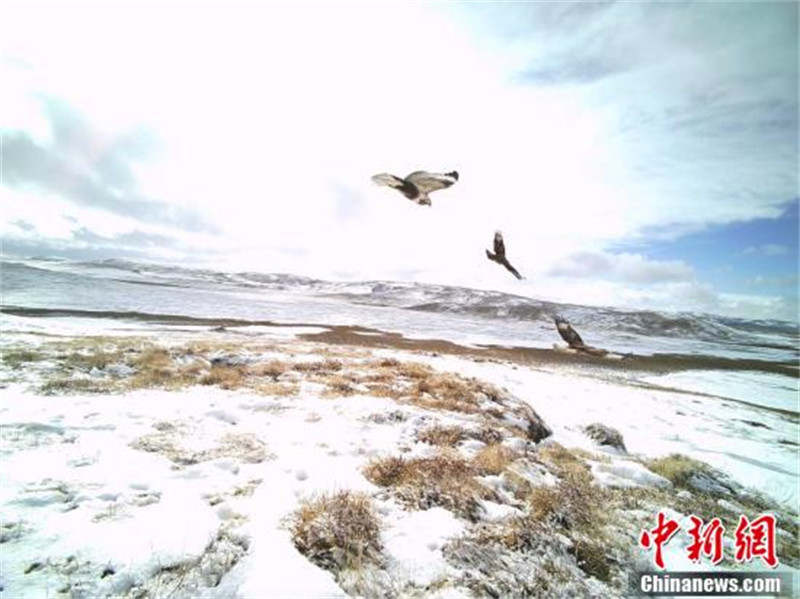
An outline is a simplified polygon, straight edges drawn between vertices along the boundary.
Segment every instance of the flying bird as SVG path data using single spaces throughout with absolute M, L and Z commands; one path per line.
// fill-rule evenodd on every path
M 586 346 L 579 334 L 575 331 L 566 319 L 559 315 L 555 315 L 555 323 L 559 333 L 563 340 L 566 341 L 571 348 L 582 349 L 586 347 Z
M 572 327 L 566 319 L 559 315 L 555 315 L 555 322 L 559 333 L 563 340 L 567 342 L 570 349 L 574 350 L 597 357 L 606 357 L 620 359 L 625 357 L 618 354 L 612 354 L 607 350 L 586 345 L 580 336 Z
M 502 265 L 513 274 L 516 278 L 520 279 L 524 278 L 520 274 L 508 261 L 505 254 L 505 247 L 502 234 L 501 232 L 497 231 L 494 237 L 494 253 L 493 253 L 486 249 L 486 254 L 489 259 Z
M 420 205 L 431 206 L 431 201 L 428 195 L 432 192 L 449 187 L 459 180 L 459 175 L 457 171 L 442 174 L 423 171 L 415 171 L 404 179 L 385 173 L 374 175 L 371 180 L 379 185 L 388 186 L 398 190 L 408 199 Z

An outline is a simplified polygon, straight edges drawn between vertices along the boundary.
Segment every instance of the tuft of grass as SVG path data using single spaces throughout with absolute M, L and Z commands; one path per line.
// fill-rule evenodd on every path
M 45 359 L 45 355 L 41 352 L 28 349 L 7 349 L 0 351 L 0 361 L 9 366 L 10 368 L 15 369 L 19 368 L 27 364 Z
M 496 444 L 488 445 L 479 451 L 473 458 L 473 463 L 476 469 L 480 474 L 489 475 L 498 475 L 505 471 L 509 464 L 519 457 L 519 454 L 513 450 L 498 443 Z
M 323 373 L 337 372 L 342 370 L 343 366 L 342 362 L 335 359 L 328 358 L 324 360 L 305 362 L 298 362 L 293 365 L 293 369 L 298 372 Z
M 392 371 L 384 368 L 380 368 L 376 371 L 370 371 L 362 377 L 363 383 L 384 384 L 390 385 L 397 379 L 397 375 Z
M 478 531 L 480 541 L 486 546 L 498 544 L 513 552 L 528 553 L 539 553 L 549 540 L 559 535 L 570 539 L 569 552 L 574 555 L 576 565 L 587 574 L 607 583 L 612 579 L 615 561 L 611 554 L 618 550 L 606 532 L 608 518 L 609 498 L 604 490 L 593 485 L 591 475 L 585 468 L 573 466 L 557 449 L 563 463 L 561 477 L 556 485 L 551 487 L 530 487 L 528 481 L 519 489 L 528 488 L 525 514 L 497 523 L 488 524 Z
M 586 450 L 582 448 L 572 448 L 570 451 L 578 458 L 584 460 L 589 460 L 597 462 L 606 463 L 611 463 L 611 458 L 606 455 L 596 453 Z
M 290 530 L 295 547 L 312 562 L 321 567 L 337 574 L 346 571 L 360 571 L 368 563 L 380 563 L 381 559 L 380 525 L 367 495 L 348 491 L 342 491 L 332 495 L 324 495 L 303 502 L 294 514 Z
M 431 445 L 442 447 L 454 447 L 469 436 L 466 430 L 457 426 L 446 426 L 436 425 L 436 426 L 426 429 L 417 433 L 416 437 L 419 441 L 427 443 Z
M 157 347 L 150 347 L 135 355 L 131 361 L 131 366 L 136 370 L 136 374 L 131 377 L 127 383 L 129 388 L 133 389 L 157 387 L 172 389 L 180 388 L 193 382 L 194 377 L 190 373 L 193 367 L 188 367 L 186 373 L 177 372 L 170 354 L 166 349 Z
M 364 471 L 366 478 L 375 484 L 385 487 L 400 486 L 408 477 L 409 465 L 409 461 L 399 457 L 390 456 L 385 458 L 375 459 L 369 462 Z
M 589 472 L 589 466 L 574 452 L 557 443 L 551 443 L 538 448 L 536 455 L 536 460 L 548 466 L 559 476 L 564 476 L 571 473 L 576 474 Z
M 144 435 L 131 442 L 130 446 L 138 450 L 160 454 L 178 465 L 191 465 L 219 458 L 231 458 L 238 459 L 251 464 L 259 463 L 275 457 L 267 451 L 265 444 L 253 435 L 248 433 L 232 434 L 227 434 L 220 437 L 215 445 L 208 447 L 200 447 L 196 442 L 192 442 L 191 432 L 167 422 L 163 422 L 154 425 L 155 431 Z
M 474 413 L 479 411 L 479 399 L 474 391 L 466 381 L 452 374 L 432 373 L 428 376 L 417 380 L 412 391 L 411 402 L 424 408 L 466 413 Z
M 650 470 L 671 481 L 675 486 L 685 488 L 689 486 L 689 481 L 692 475 L 706 473 L 709 471 L 709 466 L 701 462 L 680 454 L 672 454 L 668 456 L 647 461 L 646 465 Z
M 106 381 L 93 379 L 75 378 L 68 378 L 52 378 L 39 387 L 39 392 L 45 395 L 54 395 L 80 393 L 108 393 L 116 389 L 113 385 Z
M 481 411 L 483 402 L 487 399 L 498 402 L 502 396 L 502 392 L 492 385 L 473 378 L 467 379 L 452 373 L 439 373 L 425 365 L 417 365 L 409 367 L 398 369 L 406 374 L 409 370 L 414 373 L 410 401 L 423 408 L 465 413 L 475 413 Z
M 533 518 L 539 521 L 549 521 L 569 530 L 578 529 L 591 531 L 596 529 L 599 524 L 605 521 L 602 508 L 608 500 L 608 492 L 602 488 L 593 485 L 593 477 L 587 464 L 571 451 L 556 443 L 552 443 L 538 448 L 536 459 L 550 468 L 560 479 L 554 487 L 534 487 L 528 497 L 529 512 Z
M 400 366 L 400 361 L 394 358 L 386 358 L 378 361 L 378 366 L 385 368 L 396 368 Z
M 125 356 L 123 352 L 116 350 L 110 351 L 99 349 L 95 351 L 82 350 L 73 352 L 62 357 L 60 361 L 62 368 L 69 370 L 83 370 L 87 371 L 95 368 L 101 370 L 110 365 L 124 361 Z
M 476 521 L 481 513 L 480 499 L 496 499 L 495 493 L 474 479 L 477 473 L 473 464 L 453 452 L 442 452 L 430 457 L 407 459 L 392 457 L 371 460 L 363 470 L 367 479 L 380 486 L 391 487 L 399 500 L 407 506 L 416 509 L 426 509 L 436 506 L 444 507 L 469 520 Z
M 256 376 L 268 377 L 275 381 L 277 381 L 279 377 L 290 370 L 289 364 L 280 360 L 271 360 L 264 363 L 260 363 L 252 365 L 247 369 L 247 373 Z
M 604 582 L 610 582 L 612 575 L 612 571 L 608 556 L 608 547 L 599 539 L 580 538 L 575 541 L 572 548 L 578 567 L 587 574 L 596 578 Z
M 200 383 L 204 385 L 216 385 L 224 389 L 229 390 L 235 389 L 241 387 L 245 381 L 244 372 L 243 368 L 236 366 L 230 366 L 214 365 L 207 374 L 200 379 Z
M 499 522 L 489 524 L 485 523 L 475 528 L 465 539 L 472 537 L 472 540 L 477 541 L 478 545 L 485 548 L 494 544 L 498 544 L 509 550 L 523 552 L 538 548 L 545 543 L 546 539 L 552 537 L 552 530 L 541 523 L 527 516 L 515 516 Z
M 396 399 L 400 399 L 402 396 L 402 392 L 397 388 L 390 385 L 379 383 L 367 383 L 366 386 L 369 395 L 376 397 L 380 397 Z
M 269 459 L 274 459 L 274 455 L 267 451 L 265 444 L 254 435 L 250 433 L 229 433 L 224 435 L 220 438 L 216 447 L 207 452 L 209 459 L 213 459 L 221 457 L 237 458 L 247 463 L 253 464 L 260 463 Z
M 484 426 L 476 432 L 469 435 L 487 445 L 491 445 L 501 443 L 503 439 L 503 433 L 496 429 L 488 426 Z
M 275 396 L 279 396 L 283 397 L 288 396 L 296 396 L 299 392 L 299 386 L 294 383 L 266 382 L 266 383 L 257 383 L 254 388 L 257 393 L 261 395 Z
M 401 362 L 394 366 L 391 366 L 397 375 L 415 380 L 419 380 L 426 379 L 435 374 L 434 368 L 426 364 L 415 362 Z
M 356 393 L 356 390 L 351 379 L 347 377 L 339 375 L 334 375 L 325 377 L 326 392 L 328 395 L 339 396 L 347 396 Z

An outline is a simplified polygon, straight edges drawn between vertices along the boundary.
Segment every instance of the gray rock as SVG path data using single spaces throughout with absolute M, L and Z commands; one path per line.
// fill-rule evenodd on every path
M 227 354 L 229 355 L 220 355 L 212 357 L 210 360 L 211 366 L 221 366 L 225 367 L 240 366 L 244 366 L 253 362 L 253 358 L 249 356 L 235 355 Z
M 540 416 L 533 409 L 528 407 L 525 411 L 525 417 L 527 420 L 527 433 L 530 440 L 537 443 L 552 435 L 552 431 Z
M 688 485 L 698 491 L 711 494 L 716 496 L 731 497 L 737 497 L 743 489 L 742 485 L 734 481 L 730 476 L 715 469 L 711 469 L 710 471 L 693 473 L 688 480 Z
M 621 434 L 618 430 L 600 423 L 593 423 L 583 428 L 584 433 L 599 445 L 613 447 L 627 454 L 627 451 Z

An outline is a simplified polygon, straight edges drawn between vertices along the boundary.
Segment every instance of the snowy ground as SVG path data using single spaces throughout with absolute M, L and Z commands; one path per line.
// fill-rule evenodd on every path
M 323 379 L 301 369 L 275 376 L 275 387 L 221 389 L 215 385 L 186 385 L 173 390 L 146 388 L 105 393 L 41 395 L 41 385 L 58 372 L 56 361 L 38 356 L 35 364 L 4 361 L 0 421 L 0 597 L 336 597 L 363 587 L 386 595 L 461 596 L 481 595 L 445 546 L 454 539 L 523 513 L 523 505 L 510 496 L 508 471 L 480 482 L 497 492 L 493 500 L 483 500 L 477 523 L 441 506 L 411 510 L 390 491 L 369 481 L 363 471 L 370 460 L 393 455 L 409 459 L 435 455 L 439 449 L 419 439 L 420 432 L 438 425 L 475 430 L 486 423 L 483 414 L 442 410 L 370 392 L 363 384 L 339 379 L 350 371 L 368 370 L 376 361 L 423 362 L 437 371 L 481 379 L 506 390 L 509 398 L 499 407 L 510 415 L 527 403 L 554 432 L 541 446 L 557 444 L 583 452 L 598 487 L 672 489 L 671 483 L 641 465 L 644 458 L 680 453 L 710 463 L 739 483 L 763 492 L 785 507 L 798 504 L 796 446 L 781 441 L 797 442 L 797 419 L 751 406 L 629 384 L 576 371 L 413 352 L 336 348 L 295 340 L 279 329 L 240 332 L 108 330 L 96 322 L 91 334 L 140 337 L 170 349 L 191 343 L 220 344 L 213 356 L 259 364 L 279 360 L 294 364 L 324 359 L 340 360 L 345 368 Z M 291 518 L 301 501 L 345 490 L 367 493 L 381 522 L 382 567 L 364 572 L 365 581 L 348 585 L 298 552 L 291 537 Z M 42 329 L 18 327 L 2 341 L 6 353 L 25 347 L 48 352 L 52 341 L 70 341 L 86 323 L 65 322 Z M 557 477 L 539 462 L 526 459 L 538 444 L 504 430 L 502 443 L 520 456 L 513 467 L 533 485 L 553 485 Z M 560 570 L 580 578 L 561 587 L 602 597 L 621 593 L 617 580 L 599 582 L 575 566 L 575 558 L 559 552 L 562 545 L 552 545 Z M 582 430 L 586 425 L 598 422 L 618 429 L 628 452 L 595 444 Z M 122 363 L 87 371 L 87 379 L 124 378 L 131 370 Z M 636 537 L 638 520 L 652 524 L 656 512 L 645 510 L 631 517 L 621 539 Z M 487 445 L 470 438 L 455 446 L 459 454 L 471 459 Z M 632 562 L 647 567 L 651 557 L 627 539 Z M 692 567 L 678 550 L 673 550 L 674 570 Z M 255 339 L 262 344 L 257 350 L 230 351 Z M 208 354 L 182 358 L 209 365 Z M 332 393 L 338 384 L 347 392 Z

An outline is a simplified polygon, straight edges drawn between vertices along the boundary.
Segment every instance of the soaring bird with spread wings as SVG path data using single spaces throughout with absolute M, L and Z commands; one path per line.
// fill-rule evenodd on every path
M 502 265 L 513 274 L 516 278 L 520 279 L 524 278 L 520 274 L 508 261 L 505 254 L 505 247 L 502 234 L 501 232 L 497 231 L 494 237 L 494 253 L 493 253 L 486 249 L 486 254 L 489 259 Z
M 415 171 L 404 179 L 385 173 L 374 175 L 371 180 L 377 184 L 391 187 L 397 189 L 408 199 L 420 205 L 431 205 L 429 194 L 434 191 L 447 188 L 454 184 L 459 178 L 458 172 L 454 171 L 442 174 L 419 171 Z

